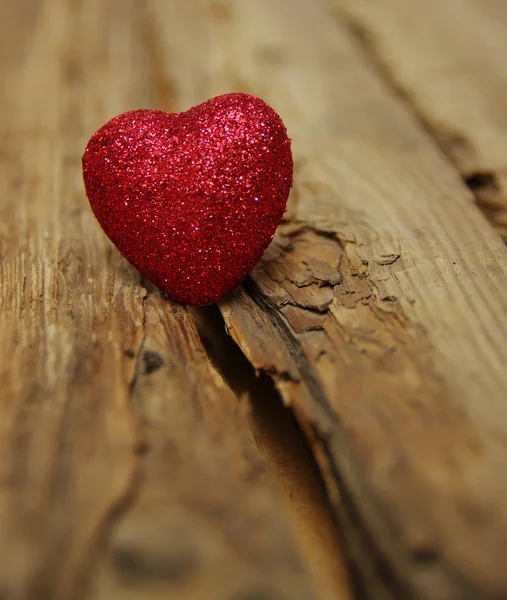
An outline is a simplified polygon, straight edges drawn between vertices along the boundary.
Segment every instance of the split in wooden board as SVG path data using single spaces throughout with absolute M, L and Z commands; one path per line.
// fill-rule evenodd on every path
M 364 0 L 334 0 L 339 13 L 347 19 L 387 78 L 409 104 L 459 170 L 475 194 L 479 205 L 496 226 L 500 234 L 507 240 L 507 113 L 505 100 L 507 96 L 507 68 L 505 58 L 507 50 L 507 5 L 501 0 L 430 0 L 422 2 L 415 0 L 382 0 L 375 2 Z

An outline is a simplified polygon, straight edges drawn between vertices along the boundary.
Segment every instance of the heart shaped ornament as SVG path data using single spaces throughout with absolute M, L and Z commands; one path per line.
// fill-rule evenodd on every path
M 83 172 L 86 191 L 92 210 L 104 231 L 125 258 L 164 292 L 181 303 L 199 305 L 217 302 L 236 287 L 252 270 L 271 241 L 283 215 L 292 184 L 293 164 L 289 139 L 281 117 L 263 101 L 250 95 L 234 93 L 214 98 L 183 113 L 174 114 L 156 110 L 135 110 L 113 118 L 92 136 L 83 155 Z

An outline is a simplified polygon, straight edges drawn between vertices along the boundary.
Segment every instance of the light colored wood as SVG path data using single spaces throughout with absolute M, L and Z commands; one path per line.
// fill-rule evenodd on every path
M 230 331 L 255 368 L 269 373 L 312 440 L 355 562 L 371 598 L 498 598 L 507 593 L 507 510 L 501 499 L 506 496 L 507 372 L 507 254 L 503 244 L 480 213 L 460 176 L 411 112 L 382 78 L 351 34 L 333 16 L 331 3 L 320 0 L 173 3 L 174 21 L 183 24 L 177 33 L 162 17 L 164 1 L 149 2 L 164 64 L 171 66 L 174 109 L 180 110 L 209 96 L 234 89 L 252 92 L 265 98 L 282 114 L 294 142 L 296 180 L 286 227 L 246 287 L 220 306 Z
M 79 100 L 81 90 L 67 85 L 72 57 L 62 51 L 62 47 L 72 48 L 71 20 L 65 6 L 54 3 L 1 4 L 2 23 L 6 23 L 8 46 L 2 45 L 0 220 L 0 262 L 1 434 L 0 551 L 4 559 L 0 568 L 0 594 L 7 598 L 66 597 L 86 578 L 88 563 L 108 518 L 129 500 L 136 472 L 136 451 L 140 438 L 129 406 L 128 389 L 134 373 L 133 362 L 122 351 L 139 345 L 143 317 L 142 292 L 137 274 L 115 253 L 97 228 L 83 201 L 79 163 L 84 134 L 91 121 L 85 98 Z
M 0 419 L 0 596 L 8 600 L 28 600 L 89 598 L 260 599 L 325 598 L 312 584 L 291 535 L 280 487 L 256 449 L 245 402 L 240 402 L 210 363 L 189 313 L 141 284 L 139 274 L 123 260 L 102 233 L 87 204 L 82 184 L 80 158 L 88 136 L 111 116 L 134 107 L 157 105 L 168 89 L 156 71 L 138 3 L 131 0 L 43 1 L 0 4 L 2 86 L 0 100 L 0 343 L 2 358 L 0 365 L 1 410 Z
M 504 0 L 424 0 L 383 0 L 372 2 L 365 0 L 337 0 L 336 4 L 348 18 L 376 62 L 432 132 L 445 152 L 456 164 L 476 195 L 480 205 L 507 241 L 507 112 L 505 100 L 507 96 L 507 8 Z
M 106 560 L 100 561 L 98 581 L 90 597 L 97 600 L 178 599 L 200 600 L 229 598 L 306 599 L 321 597 L 312 589 L 288 534 L 287 521 L 279 490 L 258 453 L 248 425 L 248 404 L 236 397 L 211 365 L 202 345 L 193 319 L 184 308 L 162 299 L 156 291 L 150 291 L 145 303 L 145 334 L 139 354 L 138 369 L 132 393 L 133 407 L 141 422 L 147 450 L 140 463 L 140 485 L 133 504 L 118 521 L 109 540 Z

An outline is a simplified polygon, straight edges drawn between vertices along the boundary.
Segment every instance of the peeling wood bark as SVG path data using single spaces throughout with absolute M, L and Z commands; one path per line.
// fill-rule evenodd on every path
M 499 233 L 507 240 L 507 166 L 504 159 L 506 152 L 507 112 L 504 105 L 507 92 L 505 58 L 505 40 L 507 32 L 507 15 L 505 3 L 497 0 L 451 0 L 443 3 L 436 0 L 424 1 L 384 0 L 373 3 L 362 0 L 351 2 L 335 0 L 341 14 L 346 16 L 350 24 L 383 74 L 413 108 L 449 157 L 453 160 L 476 197 L 479 206 L 496 227 Z
M 507 512 L 500 499 L 507 493 L 505 439 L 507 254 L 499 238 L 481 216 L 461 178 L 399 95 L 383 80 L 355 38 L 336 20 L 330 19 L 332 3 L 320 1 L 198 2 L 193 8 L 174 4 L 175 18 L 186 25 L 180 35 L 161 19 L 163 2 L 152 0 L 149 6 L 168 64 L 184 49 L 186 62 L 173 72 L 176 110 L 232 88 L 261 95 L 282 114 L 295 144 L 296 180 L 285 227 L 248 284 L 220 306 L 231 334 L 256 368 L 269 374 L 309 435 L 352 552 L 351 561 L 358 572 L 367 597 L 444 599 L 459 598 L 499 598 L 507 594 Z

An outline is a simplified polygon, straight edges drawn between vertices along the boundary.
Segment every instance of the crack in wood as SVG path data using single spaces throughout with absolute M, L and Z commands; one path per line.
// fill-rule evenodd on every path
M 363 478 L 362 459 L 350 439 L 353 434 L 353 409 L 340 407 L 351 395 L 360 406 L 368 406 L 367 395 L 358 399 L 360 377 L 368 381 L 383 399 L 378 406 L 392 405 L 399 392 L 415 410 L 419 410 L 417 397 L 421 394 L 436 408 L 445 394 L 431 364 L 431 353 L 423 328 L 412 326 L 395 296 L 384 292 L 369 272 L 379 261 L 362 261 L 362 270 L 355 269 L 348 254 L 348 245 L 328 231 L 324 236 L 334 249 L 329 255 L 339 266 L 340 280 L 333 288 L 333 298 L 322 326 L 314 329 L 294 326 L 284 308 L 280 309 L 290 276 L 279 277 L 274 289 L 272 277 L 268 280 L 263 276 L 264 264 L 259 265 L 252 278 L 243 285 L 249 297 L 241 295 L 221 303 L 220 307 L 232 336 L 256 369 L 270 375 L 285 401 L 293 410 L 312 445 L 328 487 L 328 495 L 333 501 L 335 512 L 350 549 L 351 570 L 357 574 L 356 587 L 362 596 L 370 598 L 396 598 L 417 597 L 416 589 L 426 579 L 430 587 L 432 579 L 442 580 L 442 585 L 470 591 L 470 598 L 480 598 L 440 556 L 437 543 L 428 538 L 409 545 L 408 553 L 396 540 L 396 516 L 383 512 L 381 499 L 391 475 L 397 481 L 396 471 L 399 467 L 415 488 L 420 484 L 410 474 L 409 468 L 400 464 L 409 457 L 398 456 L 399 466 L 383 472 L 384 481 L 375 492 Z M 267 253 L 265 259 L 277 273 L 277 259 L 286 261 L 298 244 L 291 238 L 280 254 Z M 308 238 L 312 250 L 316 245 L 314 236 L 324 235 L 307 225 L 295 234 L 297 238 Z M 390 262 L 378 266 L 393 273 L 403 269 L 400 250 Z M 291 374 L 292 385 L 287 388 L 280 374 L 282 370 Z M 409 582 L 401 574 L 411 572 L 418 583 Z M 457 411 L 452 418 L 462 420 L 464 416 Z M 282 346 L 291 358 L 282 358 Z M 427 407 L 427 418 L 433 413 L 431 407 Z M 290 366 L 280 369 L 287 359 Z M 341 388 L 339 396 L 331 391 Z M 252 320 L 257 323 L 255 328 L 248 323 Z M 413 469 L 424 468 L 424 462 Z
M 108 559 L 102 561 L 98 580 L 99 598 L 106 597 L 112 581 L 118 580 L 119 590 L 131 585 L 157 586 L 182 598 L 232 597 L 236 594 L 253 593 L 266 576 L 266 592 L 282 599 L 292 585 L 292 597 L 311 600 L 311 586 L 297 556 L 283 518 L 275 512 L 279 495 L 266 466 L 256 453 L 247 423 L 244 403 L 238 401 L 211 363 L 199 339 L 193 318 L 185 308 L 163 298 L 149 282 L 143 281 L 146 292 L 143 303 L 143 335 L 138 347 L 135 379 L 131 387 L 132 405 L 144 443 L 137 451 L 139 478 L 134 501 L 117 517 L 106 547 Z M 196 579 L 208 581 L 210 585 L 194 590 L 192 582 Z M 271 533 L 258 537 L 254 530 L 268 528 Z M 201 334 L 203 342 L 221 343 L 214 334 L 209 340 Z M 217 570 L 227 571 L 227 577 L 217 577 Z
M 283 332 L 284 341 L 297 364 L 300 377 L 296 378 L 292 375 L 290 379 L 309 389 L 313 400 L 319 403 L 328 422 L 322 420 L 318 423 L 310 423 L 307 415 L 299 413 L 297 404 L 292 407 L 307 437 L 312 443 L 314 455 L 317 459 L 324 481 L 328 487 L 328 496 L 333 503 L 334 510 L 347 546 L 346 554 L 357 597 L 374 600 L 388 600 L 401 599 L 406 597 L 383 555 L 382 550 L 376 547 L 375 537 L 370 535 L 349 496 L 349 485 L 345 485 L 336 467 L 336 448 L 340 448 L 340 454 L 351 456 L 350 448 L 337 432 L 339 427 L 336 417 L 312 365 L 307 359 L 298 339 L 293 335 L 277 311 L 263 295 L 254 283 L 248 286 L 249 294 L 274 325 L 278 333 Z M 269 368 L 265 369 L 256 364 L 257 368 L 271 377 L 277 389 L 284 380 L 280 372 Z M 238 350 L 242 350 L 241 346 L 237 346 Z
M 438 146 L 445 157 L 456 170 L 474 197 L 476 205 L 507 243 L 507 210 L 505 186 L 499 183 L 500 175 L 504 176 L 504 172 L 481 171 L 470 167 L 477 164 L 477 158 L 471 143 L 463 136 L 452 131 L 442 122 L 434 122 L 418 105 L 397 78 L 395 72 L 386 61 L 378 46 L 374 31 L 366 26 L 338 0 L 338 6 L 334 11 L 335 17 L 345 25 L 371 67 L 385 84 L 412 114 L 426 132 Z
M 263 454 L 277 468 L 277 475 L 282 487 L 289 495 L 288 513 L 294 523 L 293 528 L 297 540 L 303 534 L 306 539 L 309 534 L 305 532 L 308 527 L 316 541 L 316 545 L 305 544 L 303 558 L 313 574 L 317 569 L 314 562 L 325 563 L 325 570 L 319 577 L 320 587 L 325 587 L 320 597 L 327 597 L 332 589 L 340 588 L 340 597 L 349 595 L 349 590 L 343 590 L 343 575 L 339 575 L 339 562 L 337 558 L 342 554 L 340 533 L 335 530 L 334 520 L 327 499 L 322 491 L 325 483 L 317 474 L 318 467 L 308 449 L 306 435 L 301 431 L 293 413 L 284 406 L 278 387 L 286 382 L 301 384 L 301 378 L 288 371 L 275 371 L 265 368 L 256 370 L 242 350 L 228 333 L 223 317 L 216 306 L 193 308 L 192 313 L 197 323 L 201 338 L 210 359 L 239 398 L 246 397 L 250 407 L 252 431 Z M 300 506 L 301 498 L 311 497 L 311 504 Z M 306 523 L 301 523 L 300 513 L 306 513 Z M 298 485 L 294 488 L 295 473 Z M 333 581 L 339 576 L 341 581 Z M 328 551 L 333 545 L 333 552 Z

